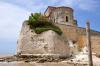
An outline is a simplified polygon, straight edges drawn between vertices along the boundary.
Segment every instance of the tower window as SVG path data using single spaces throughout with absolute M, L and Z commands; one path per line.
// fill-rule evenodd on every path
M 66 22 L 68 22 L 68 16 L 66 16 Z

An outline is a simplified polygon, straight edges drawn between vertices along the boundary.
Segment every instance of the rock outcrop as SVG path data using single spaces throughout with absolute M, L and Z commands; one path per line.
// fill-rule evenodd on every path
M 64 38 L 64 37 L 57 34 L 53 31 L 51 30 L 46 31 L 40 34 L 37 34 L 33 31 L 35 30 L 30 29 L 29 25 L 27 25 L 27 22 L 24 22 L 22 26 L 22 27 L 19 39 L 18 38 L 18 42 L 17 53 L 19 53 L 27 55 L 31 54 L 34 55 L 46 55 L 61 56 L 66 56 L 66 57 L 70 56 L 70 50 L 68 40 Z

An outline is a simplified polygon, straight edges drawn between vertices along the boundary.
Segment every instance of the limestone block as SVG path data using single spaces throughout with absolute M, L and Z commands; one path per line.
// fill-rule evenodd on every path
M 47 54 L 52 55 L 65 56 L 69 56 L 69 52 L 70 54 L 68 43 L 66 39 L 65 39 L 61 36 L 55 33 L 54 31 L 50 30 L 44 32 L 40 34 L 36 34 L 35 32 L 31 30 L 27 24 L 27 22 L 24 22 L 22 26 L 22 28 L 18 41 L 17 53 L 26 54 L 40 55 L 38 54 L 49 55 Z

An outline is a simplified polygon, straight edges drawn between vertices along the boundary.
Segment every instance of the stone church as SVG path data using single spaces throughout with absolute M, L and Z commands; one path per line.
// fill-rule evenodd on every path
M 17 53 L 25 54 L 42 55 L 53 55 L 58 56 L 56 55 L 61 56 L 69 56 L 73 54 L 75 55 L 76 54 L 80 51 L 80 49 L 84 47 L 85 45 L 86 47 L 86 32 L 85 28 L 79 27 L 78 28 L 77 22 L 78 21 L 74 19 L 74 14 L 73 16 L 74 10 L 72 8 L 63 6 L 59 7 L 48 6 L 48 7 L 44 13 L 44 15 L 48 18 L 50 19 L 48 20 L 52 20 L 53 23 L 60 28 L 63 33 L 61 36 L 58 35 L 54 32 L 50 30 L 51 31 L 47 31 L 41 34 L 37 34 L 33 31 L 32 33 L 32 31 L 26 23 L 26 22 L 23 23 L 20 35 L 18 41 Z M 98 55 L 100 55 L 99 50 L 100 52 L 99 46 L 100 48 L 100 32 L 93 30 L 91 30 L 91 34 L 92 48 L 93 52 L 98 53 Z

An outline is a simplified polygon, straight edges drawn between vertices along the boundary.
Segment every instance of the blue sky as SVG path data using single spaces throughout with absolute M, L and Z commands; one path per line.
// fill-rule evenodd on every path
M 19 34 L 19 33 L 21 29 L 22 22 L 27 19 L 31 12 L 41 12 L 43 13 L 47 7 L 48 6 L 68 6 L 73 8 L 74 10 L 74 16 L 76 20 L 77 18 L 78 24 L 79 26 L 84 27 L 85 27 L 86 21 L 86 20 L 90 20 L 91 24 L 91 28 L 95 30 L 100 31 L 100 21 L 99 23 L 100 15 L 100 0 L 0 0 L 0 54 L 4 54 L 7 53 L 5 54 L 14 53 L 12 54 L 16 53 L 17 41 Z

